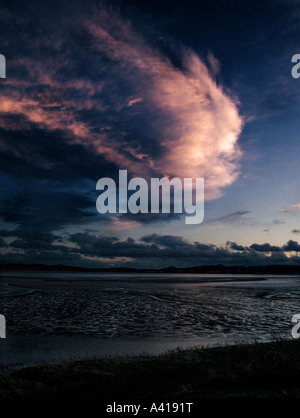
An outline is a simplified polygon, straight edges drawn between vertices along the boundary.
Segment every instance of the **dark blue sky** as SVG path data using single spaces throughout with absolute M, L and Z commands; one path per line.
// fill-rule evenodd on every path
M 300 138 L 300 80 L 291 77 L 292 56 L 300 51 L 300 5 L 298 1 L 108 1 L 76 1 L 0 1 L 1 54 L 6 56 L 7 78 L 0 80 L 0 186 L 1 190 L 0 225 L 0 262 L 64 264 L 90 266 L 121 266 L 158 267 L 174 265 L 299 263 L 300 211 L 299 164 Z M 119 169 L 127 169 L 130 177 L 202 177 L 205 181 L 205 212 L 203 224 L 185 225 L 184 216 L 153 214 L 99 214 L 96 209 L 96 181 L 102 177 L 117 178 Z

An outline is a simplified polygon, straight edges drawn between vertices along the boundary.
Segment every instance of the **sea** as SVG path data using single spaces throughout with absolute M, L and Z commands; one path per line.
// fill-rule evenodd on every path
M 30 272 L 1 271 L 0 276 L 0 313 L 6 317 L 6 338 L 0 338 L 0 373 L 6 373 L 24 366 L 104 357 L 145 354 L 160 354 L 169 350 L 245 343 L 264 342 L 276 339 L 292 339 L 292 317 L 300 312 L 300 275 L 290 275 L 174 274 L 94 273 Z

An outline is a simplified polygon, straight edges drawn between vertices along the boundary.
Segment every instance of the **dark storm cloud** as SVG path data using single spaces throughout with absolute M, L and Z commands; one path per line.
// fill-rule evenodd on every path
M 154 245 L 144 245 L 130 240 L 122 241 L 115 237 L 97 237 L 88 233 L 77 233 L 70 236 L 71 242 L 77 244 L 78 250 L 81 254 L 91 257 L 121 257 L 119 256 L 128 257 L 146 257 L 150 256 L 151 251 L 159 249 Z
M 11 249 L 22 249 L 27 251 L 25 252 L 29 255 L 32 250 L 45 251 L 45 250 L 54 251 L 60 250 L 58 251 L 64 252 L 68 251 L 67 247 L 54 242 L 57 241 L 58 243 L 61 239 L 60 236 L 56 235 L 46 232 L 42 232 L 38 229 L 34 227 L 28 227 L 22 228 L 20 227 L 13 230 L 1 230 L 0 233 L 1 239 L 5 246 Z M 4 242 L 4 237 L 11 239 L 9 245 L 5 240 Z
M 173 213 L 161 213 L 157 214 L 153 213 L 150 212 L 151 208 L 151 203 L 149 199 L 149 213 L 143 214 L 145 213 L 141 213 L 133 214 L 129 212 L 125 214 L 121 214 L 117 217 L 120 224 L 120 226 L 124 223 L 134 221 L 141 224 L 166 223 L 164 222 L 167 222 L 182 219 L 185 215 Z M 171 200 L 171 208 L 172 206 L 172 198 Z M 160 201 L 160 205 L 161 207 L 161 203 Z
M 112 236 L 108 237 L 102 236 L 104 237 L 98 237 L 94 235 L 87 233 L 75 233 L 77 234 L 72 234 L 70 237 L 71 241 L 77 244 L 81 247 L 87 246 L 85 247 L 89 248 L 90 246 L 94 246 L 95 248 L 99 248 L 110 247 L 120 240 L 119 239 L 118 237 L 114 237 Z M 134 241 L 127 241 L 128 244 L 133 244 Z
M 246 251 L 246 247 L 243 246 L 238 244 L 235 242 L 228 241 L 226 242 L 226 246 L 227 246 L 233 250 L 240 251 Z
M 272 246 L 268 243 L 264 244 L 253 244 L 248 247 L 228 241 L 224 247 L 198 242 L 189 242 L 181 237 L 175 236 L 154 234 L 141 237 L 140 241 L 130 238 L 123 240 L 115 236 L 102 236 L 87 232 L 71 234 L 63 240 L 55 235 L 50 233 L 38 234 L 32 229 L 19 229 L 12 231 L 4 230 L 0 231 L 2 237 L 1 244 L 3 248 L 7 247 L 11 249 L 9 257 L 1 256 L 0 261 L 14 259 L 20 262 L 27 262 L 37 256 L 42 260 L 52 260 L 55 254 L 56 263 L 69 262 L 73 264 L 86 265 L 119 265 L 129 266 L 133 265 L 159 267 L 168 265 L 183 266 L 188 266 L 208 264 L 243 265 L 264 265 L 270 263 L 299 263 L 298 256 L 287 257 L 286 252 L 300 252 L 300 245 L 295 241 L 289 241 L 281 247 Z M 7 243 L 6 239 L 10 239 L 10 244 Z
M 66 247 L 63 249 L 58 249 L 54 246 L 49 250 L 35 250 L 37 249 L 29 250 L 22 250 L 11 252 L 3 254 L 0 253 L 0 264 L 22 264 L 39 263 L 48 265 L 51 264 L 61 264 L 78 266 L 78 263 L 83 264 L 82 260 L 78 256 L 78 254 L 71 253 Z M 84 262 L 84 265 L 89 266 L 88 260 Z
M 299 252 L 300 250 L 300 246 L 298 242 L 291 240 L 290 240 L 281 248 L 285 251 L 294 251 Z
M 132 242 L 115 240 L 110 237 L 101 237 L 97 238 L 89 234 L 80 233 L 70 237 L 72 242 L 75 242 L 78 246 L 80 254 L 83 254 L 90 257 L 133 257 L 138 259 L 141 258 L 167 258 L 176 259 L 176 257 L 187 258 L 191 259 L 196 257 L 206 257 L 207 259 L 211 259 L 218 254 L 216 252 L 223 252 L 212 246 L 213 247 L 198 248 L 198 245 L 187 243 L 183 246 L 177 245 L 178 239 L 174 238 L 173 243 L 169 236 L 157 236 L 152 240 L 149 241 L 147 237 L 143 237 L 143 242 Z M 144 240 L 148 241 L 146 244 Z
M 51 244 L 60 237 L 50 233 L 37 231 L 34 227 L 28 227 L 26 228 L 18 228 L 15 230 L 9 232 L 11 237 L 17 237 L 19 238 L 10 243 L 10 246 L 16 248 L 31 248 L 42 249 L 42 250 L 51 248 Z
M 4 201 L 1 207 L 0 214 L 4 221 L 20 225 L 21 230 L 23 235 L 25 231 L 34 231 L 41 236 L 46 231 L 51 231 L 64 225 L 68 225 L 83 222 L 87 219 L 91 219 L 96 213 L 92 198 L 79 193 L 54 189 L 50 183 L 35 183 L 22 192 L 17 194 L 11 199 Z M 95 211 L 93 215 L 92 208 Z M 24 236 L 19 237 L 24 239 Z
M 270 245 L 269 243 L 261 244 L 257 244 L 255 243 L 251 245 L 250 248 L 258 252 L 273 252 L 282 251 L 282 248 L 277 246 Z
M 298 243 L 291 241 L 281 247 L 272 246 L 268 243 L 261 245 L 257 244 L 253 244 L 249 247 L 242 246 L 232 242 L 227 242 L 227 247 L 219 247 L 215 245 L 196 242 L 192 243 L 185 240 L 181 237 L 155 234 L 141 237 L 140 241 L 132 240 L 121 241 L 116 237 L 108 237 L 102 236 L 98 237 L 89 233 L 79 233 L 70 236 L 70 241 L 76 244 L 78 253 L 87 257 L 126 257 L 140 260 L 149 258 L 153 259 L 170 260 L 176 265 L 176 261 L 183 260 L 191 265 L 200 264 L 234 263 L 241 264 L 249 264 L 273 262 L 290 262 L 284 252 L 287 251 L 300 251 L 300 247 Z
M 0 247 L 7 247 L 7 244 L 3 237 L 0 236 Z
M 177 236 L 167 235 L 162 236 L 155 233 L 154 234 L 148 235 L 141 238 L 141 242 L 142 241 L 146 243 L 154 243 L 167 247 L 172 247 L 177 246 L 181 247 L 189 245 L 187 241 L 181 236 Z
M 61 131 L 52 132 L 39 129 L 31 125 L 30 130 L 25 130 L 21 129 L 21 124 L 17 122 L 19 129 L 11 132 L 7 129 L 0 128 L 0 137 L 2 144 L 6 144 L 6 152 L 0 151 L 0 161 L 1 171 L 4 172 L 17 179 L 29 179 L 44 178 L 56 180 L 69 183 L 87 178 L 96 180 L 103 175 L 114 173 L 116 168 L 114 164 L 107 162 L 103 156 L 99 155 L 96 156 L 81 144 L 68 145 Z
M 289 240 L 287 243 L 282 246 L 276 246 L 272 245 L 269 243 L 260 244 L 254 243 L 249 246 L 250 247 L 238 245 L 237 243 L 233 242 L 227 241 L 226 245 L 231 249 L 237 251 L 243 251 L 245 252 L 250 251 L 254 251 L 258 253 L 273 253 L 294 252 L 292 251 L 299 252 L 300 250 L 300 246 L 297 241 Z

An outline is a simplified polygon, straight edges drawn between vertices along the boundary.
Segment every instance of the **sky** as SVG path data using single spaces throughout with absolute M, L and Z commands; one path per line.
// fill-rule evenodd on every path
M 6 58 L 6 77 L 0 80 L 0 263 L 38 263 L 93 267 L 138 267 L 142 268 L 183 267 L 208 264 L 241 265 L 300 264 L 300 178 L 299 174 L 300 136 L 300 80 L 292 77 L 292 57 L 300 52 L 300 0 L 192 1 L 188 0 L 45 1 L 0 1 L 0 21 L 1 53 Z M 151 178 L 204 178 L 204 221 L 195 225 L 186 224 L 184 213 L 99 213 L 95 205 L 100 192 L 95 187 L 100 178 L 111 178 L 118 184 L 119 170 L 128 170 L 128 179 L 143 178 L 150 184 Z

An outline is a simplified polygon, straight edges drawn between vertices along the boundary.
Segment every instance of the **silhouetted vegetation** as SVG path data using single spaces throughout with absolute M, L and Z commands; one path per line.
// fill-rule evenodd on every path
M 156 398 L 170 400 L 181 400 L 211 398 L 269 398 L 300 397 L 300 340 L 278 341 L 268 343 L 259 343 L 173 351 L 163 355 L 155 356 L 121 357 L 86 360 L 54 365 L 40 365 L 24 368 L 7 375 L 0 375 L 0 392 L 2 398 L 86 398 L 104 400 L 133 399 L 140 401 Z

